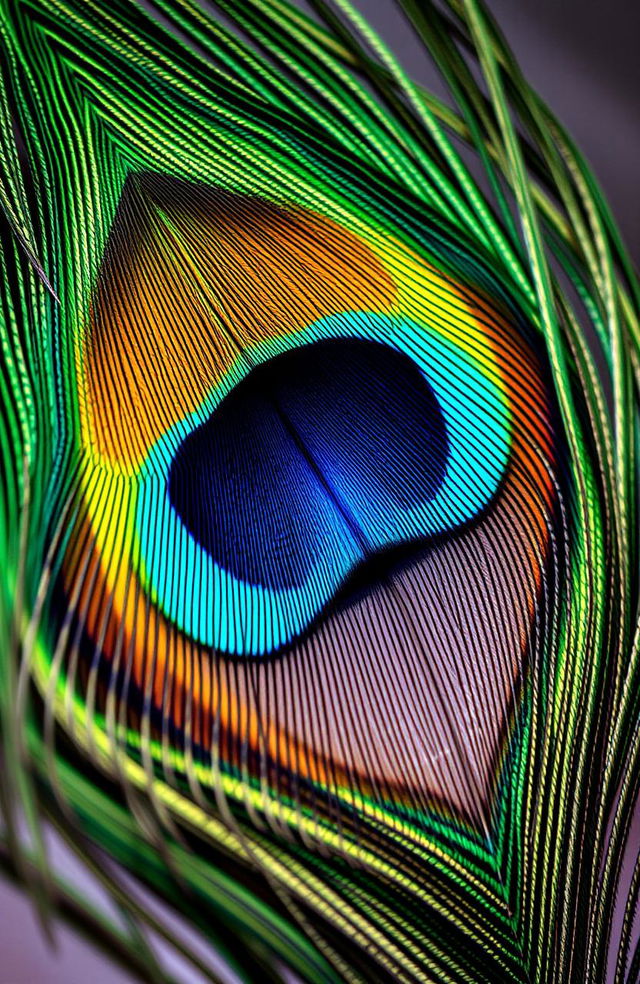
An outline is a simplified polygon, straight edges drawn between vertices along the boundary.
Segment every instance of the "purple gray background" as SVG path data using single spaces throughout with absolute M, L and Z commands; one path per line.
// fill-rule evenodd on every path
M 637 264 L 640 259 L 640 197 L 638 190 L 640 167 L 640 117 L 637 110 L 640 91 L 640 4 L 626 0 L 488 0 L 527 77 L 574 136 L 598 177 Z M 0 984 L 128 984 L 130 978 L 63 925 L 57 928 L 57 950 L 51 951 L 43 940 L 28 902 L 16 888 L 0 882 Z M 431 87 L 439 85 L 423 54 L 391 0 L 355 0 L 358 6 L 396 52 L 413 77 Z M 66 853 L 55 850 L 61 868 L 83 891 L 90 889 Z M 176 977 L 187 984 L 197 984 L 200 976 L 175 963 Z M 640 815 L 636 817 L 632 841 L 640 845 Z

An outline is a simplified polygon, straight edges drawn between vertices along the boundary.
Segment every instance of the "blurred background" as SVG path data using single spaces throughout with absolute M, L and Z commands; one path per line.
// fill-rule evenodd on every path
M 586 157 L 605 193 L 637 266 L 640 261 L 640 61 L 640 3 L 622 0 L 485 0 L 516 56 L 525 76 L 567 128 Z M 356 4 L 395 52 L 414 79 L 443 93 L 440 80 L 392 0 L 355 0 Z
M 640 262 L 640 111 L 640 59 L 637 54 L 640 35 L 640 4 L 619 0 L 487 0 L 526 76 L 569 130 L 587 158 L 601 184 L 636 264 Z M 44 941 L 27 899 L 15 888 L 0 880 L 0 984 L 126 984 L 133 979 L 92 948 L 90 944 L 60 924 L 56 932 L 56 949 L 51 949 Z M 391 0 L 356 0 L 356 4 L 390 45 L 414 79 L 442 93 L 442 88 L 418 43 Z M 67 853 L 53 845 L 60 869 L 71 877 L 74 869 Z M 176 978 L 186 984 L 196 984 L 198 977 L 175 961 Z M 78 872 L 76 882 L 79 889 L 97 895 Z M 640 819 L 637 815 L 632 842 L 640 846 Z M 221 967 L 222 980 L 235 980 Z

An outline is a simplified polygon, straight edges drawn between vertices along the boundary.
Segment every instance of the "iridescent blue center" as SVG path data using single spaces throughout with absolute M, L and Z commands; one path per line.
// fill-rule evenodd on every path
M 151 447 L 141 472 L 135 518 L 140 577 L 153 602 L 183 633 L 226 654 L 259 657 L 291 644 L 329 604 L 352 574 L 385 550 L 455 530 L 487 505 L 497 490 L 509 456 L 511 418 L 498 378 L 440 331 L 407 317 L 369 312 L 347 312 L 315 321 L 305 329 L 264 343 L 239 359 L 196 410 L 177 422 Z
M 359 545 L 364 558 L 384 545 L 407 538 L 405 509 L 434 497 L 445 473 L 448 447 L 444 419 L 430 385 L 408 356 L 376 342 L 350 339 L 332 339 L 288 351 L 255 368 L 226 396 L 210 417 L 183 440 L 171 464 L 168 480 L 169 500 L 189 532 L 214 561 L 239 580 L 274 589 L 298 587 L 306 581 L 318 556 L 330 545 L 327 529 L 341 529 Z

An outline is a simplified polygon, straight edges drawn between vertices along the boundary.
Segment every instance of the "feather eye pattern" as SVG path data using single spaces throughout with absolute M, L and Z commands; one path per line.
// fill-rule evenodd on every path
M 29 889 L 45 929 L 59 913 L 86 930 L 142 980 L 173 980 L 155 949 L 171 946 L 205 979 L 250 981 L 635 982 L 640 974 L 637 916 L 640 878 L 633 822 L 640 775 L 637 537 L 638 283 L 605 202 L 571 138 L 524 80 L 499 30 L 478 0 L 399 4 L 451 91 L 448 105 L 417 86 L 349 0 L 314 1 L 313 16 L 280 0 L 112 2 L 100 0 L 11 0 L 2 10 L 2 415 L 0 630 L 6 653 L 0 687 L 2 867 Z M 52 831 L 86 867 L 123 918 L 118 920 L 80 900 L 47 856 Z

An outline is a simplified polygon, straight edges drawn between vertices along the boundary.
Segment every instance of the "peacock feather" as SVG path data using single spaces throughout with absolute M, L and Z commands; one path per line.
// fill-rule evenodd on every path
M 5 0 L 0 9 L 2 268 L 0 686 L 2 867 L 29 890 L 46 931 L 58 914 L 70 919 L 144 981 L 172 980 L 155 950 L 173 946 L 207 980 L 338 982 L 636 982 L 640 977 L 637 926 L 640 856 L 631 825 L 640 784 L 637 459 L 640 362 L 639 285 L 597 184 L 570 137 L 527 83 L 481 0 L 399 1 L 447 87 L 446 102 L 417 86 L 349 0 L 313 0 L 308 12 L 281 0 Z M 54 835 L 106 892 L 107 908 L 81 897 L 47 850 Z

